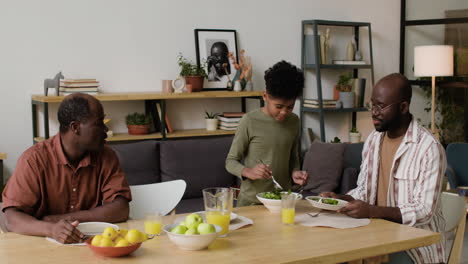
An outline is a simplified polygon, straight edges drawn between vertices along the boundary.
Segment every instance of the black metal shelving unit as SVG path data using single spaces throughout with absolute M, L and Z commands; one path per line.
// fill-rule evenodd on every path
M 337 109 L 333 108 L 323 108 L 322 88 L 321 69 L 334 69 L 339 70 L 348 69 L 353 71 L 353 78 L 357 78 L 359 70 L 371 70 L 371 85 L 374 85 L 374 71 L 373 62 L 372 43 L 371 24 L 366 22 L 353 22 L 341 21 L 319 20 L 302 20 L 301 35 L 302 40 L 301 63 L 303 71 L 308 70 L 314 70 L 316 75 L 317 99 L 319 103 L 319 107 L 317 108 L 304 107 L 304 95 L 301 101 L 300 109 L 301 129 L 301 134 L 304 126 L 304 113 L 319 113 L 320 133 L 320 137 L 321 141 L 326 142 L 325 125 L 325 113 L 352 113 L 352 124 L 354 128 L 356 125 L 356 113 L 368 111 L 365 107 L 349 108 L 341 108 Z M 353 34 L 356 45 L 356 47 L 359 47 L 359 28 L 364 27 L 368 28 L 369 40 L 369 64 L 360 65 L 322 64 L 320 56 L 320 41 L 318 33 L 319 26 L 330 26 L 349 27 L 353 28 Z M 312 26 L 314 34 L 313 40 L 314 44 L 314 55 L 315 64 L 306 64 L 305 30 L 307 26 Z
M 406 0 L 401 0 L 400 25 L 400 49 L 399 70 L 401 74 L 405 75 L 405 69 L 406 27 L 411 26 L 445 25 L 450 24 L 459 24 L 468 23 L 468 17 L 463 17 L 435 19 L 429 19 L 407 20 L 406 15 Z M 443 85 L 448 86 L 451 84 L 455 85 L 461 88 L 466 88 L 468 85 L 468 76 L 455 76 L 452 81 L 438 81 L 436 78 L 436 83 L 439 85 Z M 465 142 L 468 142 L 468 89 L 464 89 L 464 102 L 465 100 L 464 109 L 464 136 Z M 415 86 L 430 85 L 430 81 L 422 80 L 410 80 L 410 83 Z

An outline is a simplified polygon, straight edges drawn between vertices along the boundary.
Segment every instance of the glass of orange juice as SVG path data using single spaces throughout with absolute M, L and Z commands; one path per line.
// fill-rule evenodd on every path
M 161 233 L 162 227 L 162 214 L 158 212 L 154 213 L 148 214 L 146 214 L 144 224 L 145 233 L 149 235 L 158 235 Z
M 206 219 L 207 223 L 216 225 L 220 226 L 222 230 L 219 234 L 220 237 L 226 237 L 229 231 L 230 215 L 232 210 L 233 204 L 233 193 L 232 189 L 228 188 L 208 188 L 203 190 L 203 193 Z
M 295 213 L 296 195 L 294 194 L 283 193 L 282 195 L 281 193 L 281 213 L 282 223 L 288 225 L 293 225 L 294 223 Z

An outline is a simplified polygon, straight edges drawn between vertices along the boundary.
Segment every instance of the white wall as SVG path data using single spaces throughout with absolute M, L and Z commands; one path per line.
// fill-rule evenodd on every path
M 0 151 L 9 154 L 5 164 L 7 178 L 14 169 L 17 159 L 24 150 L 32 145 L 30 95 L 42 93 L 43 80 L 54 76 L 58 71 L 62 71 L 66 78 L 98 78 L 101 82 L 103 92 L 160 91 L 161 79 L 174 78 L 178 72 L 176 58 L 178 51 L 195 60 L 194 28 L 236 29 L 238 34 L 238 45 L 252 56 L 255 89 L 263 90 L 263 71 L 282 58 L 300 66 L 300 31 L 301 19 L 316 19 L 366 21 L 372 23 L 376 79 L 398 70 L 399 34 L 399 1 L 375 0 L 350 1 L 334 0 L 293 0 L 289 1 L 273 0 L 250 0 L 227 1 L 201 0 L 195 1 L 171 0 L 145 1 L 105 0 L 97 1 L 93 0 L 71 1 L 48 0 L 36 1 L 17 0 L 13 1 L 3 1 L 0 10 L 0 118 L 2 126 L 0 130 Z M 186 100 L 168 105 L 170 118 L 175 128 L 203 128 L 203 108 L 217 112 L 237 110 L 240 104 L 224 99 L 213 101 Z M 114 131 L 124 131 L 123 116 L 130 112 L 143 109 L 143 103 L 105 103 L 104 107 L 108 116 L 113 119 L 111 126 Z M 347 138 L 347 119 L 342 118 L 327 124 L 327 133 Z M 372 128 L 368 114 L 359 114 L 358 127 L 366 137 Z M 52 134 L 56 131 L 56 122 L 52 122 Z M 51 109 L 52 116 L 55 115 L 56 106 Z M 318 131 L 312 120 L 310 124 Z

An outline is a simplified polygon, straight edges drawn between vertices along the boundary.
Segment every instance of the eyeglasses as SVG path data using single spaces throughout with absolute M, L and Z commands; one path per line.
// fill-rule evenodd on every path
M 401 101 L 395 102 L 383 107 L 382 105 L 374 104 L 372 102 L 368 102 L 366 105 L 366 107 L 370 112 L 375 113 L 381 113 L 385 110 L 394 105 L 403 102 L 403 100 Z

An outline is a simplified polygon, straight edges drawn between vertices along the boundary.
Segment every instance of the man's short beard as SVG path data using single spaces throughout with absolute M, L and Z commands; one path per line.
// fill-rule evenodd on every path
M 397 128 L 400 126 L 402 117 L 398 115 L 393 119 L 385 121 L 382 120 L 380 128 L 376 128 L 376 131 L 381 132 L 385 132 L 389 130 Z

